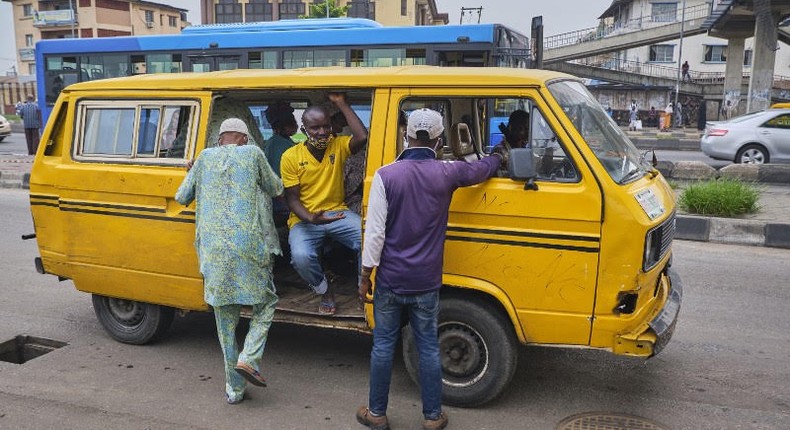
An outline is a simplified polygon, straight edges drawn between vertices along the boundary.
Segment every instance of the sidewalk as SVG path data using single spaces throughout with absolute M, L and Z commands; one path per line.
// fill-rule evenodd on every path
M 700 142 L 703 132 L 698 130 L 694 127 L 690 127 L 679 129 L 673 128 L 666 132 L 657 130 L 656 128 L 645 128 L 635 131 L 628 130 L 627 127 L 621 127 L 626 134 L 639 149 L 684 150 L 689 150 L 700 151 Z
M 660 163 L 658 167 L 664 176 L 673 181 L 697 180 L 722 176 L 732 176 L 760 182 L 762 192 L 759 201 L 760 210 L 757 214 L 747 215 L 737 218 L 719 218 L 685 214 L 679 209 L 676 217 L 677 227 L 675 238 L 688 240 L 785 248 L 790 249 L 790 165 L 730 165 L 718 171 L 700 162 L 679 162 L 677 163 Z M 29 177 L 33 156 L 0 154 L 0 187 L 29 189 Z

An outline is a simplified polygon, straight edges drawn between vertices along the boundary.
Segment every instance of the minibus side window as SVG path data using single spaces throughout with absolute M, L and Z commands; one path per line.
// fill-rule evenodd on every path
M 166 158 L 183 159 L 190 142 L 194 137 L 194 132 L 191 128 L 197 104 L 185 101 L 177 102 L 128 102 L 123 106 L 118 106 L 119 102 L 111 103 L 91 100 L 83 102 L 79 110 L 81 127 L 80 132 L 81 142 L 76 153 L 77 157 L 95 158 L 110 157 L 118 161 L 133 162 L 152 162 Z
M 445 131 L 442 136 L 445 145 L 438 157 L 447 160 L 458 160 L 473 161 L 490 154 L 496 145 L 506 145 L 531 149 L 538 179 L 543 181 L 566 182 L 578 182 L 580 178 L 574 164 L 559 141 L 556 134 L 534 101 L 524 97 L 476 97 L 424 98 L 405 99 L 400 106 L 401 112 L 406 116 L 414 110 L 424 108 L 435 110 L 442 114 L 445 122 Z M 402 151 L 403 143 L 399 142 L 398 151 Z M 511 136 L 510 141 L 506 140 L 506 133 Z M 499 175 L 508 176 L 503 170 Z M 515 124 L 510 124 L 512 117 Z M 399 131 L 399 139 L 403 133 Z
M 135 112 L 135 108 L 108 108 L 94 109 L 86 110 L 85 130 L 83 148 L 83 154 L 122 155 L 131 155 L 132 148 L 133 128 Z
M 153 156 L 156 147 L 157 135 L 157 131 L 159 124 L 160 109 L 156 108 L 143 108 L 141 111 L 140 120 L 138 126 L 138 140 L 137 155 L 144 155 Z

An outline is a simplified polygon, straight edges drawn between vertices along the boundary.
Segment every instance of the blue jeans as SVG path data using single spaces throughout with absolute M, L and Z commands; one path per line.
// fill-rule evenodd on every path
M 327 224 L 317 225 L 302 221 L 293 226 L 289 233 L 289 243 L 291 254 L 291 262 L 297 272 L 310 286 L 318 295 L 326 292 L 327 286 L 320 260 L 320 252 L 326 239 L 332 239 L 353 250 L 358 254 L 361 248 L 361 219 L 357 214 L 349 210 L 344 210 L 345 218 Z
M 434 420 L 439 418 L 441 411 L 442 373 L 439 353 L 438 336 L 439 291 L 420 294 L 408 295 L 397 294 L 385 288 L 379 287 L 374 290 L 374 312 L 375 326 L 373 330 L 374 341 L 371 354 L 370 373 L 369 410 L 375 415 L 385 415 L 387 410 L 393 357 L 401 329 L 401 313 L 404 309 L 408 312 L 409 320 L 419 354 L 419 380 L 421 391 L 424 419 Z

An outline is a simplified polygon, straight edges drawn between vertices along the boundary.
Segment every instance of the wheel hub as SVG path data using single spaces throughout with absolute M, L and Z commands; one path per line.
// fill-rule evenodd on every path
M 116 299 L 108 299 L 108 308 L 115 319 L 125 324 L 130 325 L 137 324 L 142 320 L 144 313 L 141 305 L 137 302 L 128 300 Z
M 444 372 L 448 375 L 457 377 L 466 376 L 476 373 L 485 362 L 485 357 L 483 353 L 484 348 L 481 338 L 474 332 L 464 327 L 455 325 L 450 327 L 440 328 L 439 338 L 441 362 Z

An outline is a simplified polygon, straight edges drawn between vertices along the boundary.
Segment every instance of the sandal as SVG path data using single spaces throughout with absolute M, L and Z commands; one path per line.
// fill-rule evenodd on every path
M 327 316 L 331 316 L 335 315 L 336 311 L 336 305 L 334 301 L 330 302 L 321 301 L 318 310 L 319 315 Z
M 267 385 L 265 380 L 260 373 L 253 368 L 247 364 L 239 361 L 235 367 L 236 372 L 246 379 L 250 383 L 257 386 L 266 387 Z

